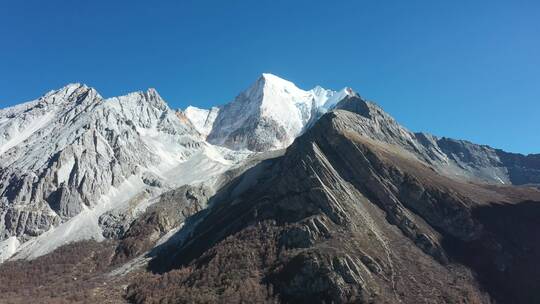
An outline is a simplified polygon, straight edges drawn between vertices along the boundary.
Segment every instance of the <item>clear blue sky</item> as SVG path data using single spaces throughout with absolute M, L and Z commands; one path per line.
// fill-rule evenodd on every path
M 540 1 L 381 1 L 377 0 L 335 1 L 83 1 L 5 0 L 0 2 L 0 108 L 36 98 L 48 90 L 61 87 L 70 82 L 82 82 L 94 87 L 106 98 L 154 86 L 173 108 L 183 108 L 189 104 L 206 107 L 227 102 L 249 85 L 263 72 L 271 72 L 294 82 L 301 88 L 308 89 L 318 84 L 330 88 L 352 87 L 363 96 L 376 102 L 411 130 L 423 130 L 442 136 L 461 138 L 521 153 L 540 153 Z

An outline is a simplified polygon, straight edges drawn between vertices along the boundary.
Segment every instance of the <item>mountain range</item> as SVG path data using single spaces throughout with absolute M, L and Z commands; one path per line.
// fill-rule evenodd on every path
M 411 132 L 374 103 L 347 87 L 335 92 L 318 86 L 308 91 L 272 74 L 263 74 L 233 101 L 204 110 L 191 106 L 183 110 L 172 110 L 154 89 L 106 99 L 94 89 L 81 84 L 70 84 L 29 102 L 0 110 L 0 263 L 0 289 L 7 303 L 23 303 L 30 298 L 47 303 L 69 302 L 136 303 L 486 303 L 540 303 L 540 269 L 536 267 L 540 252 L 538 232 L 540 213 L 540 154 L 523 155 L 461 140 Z

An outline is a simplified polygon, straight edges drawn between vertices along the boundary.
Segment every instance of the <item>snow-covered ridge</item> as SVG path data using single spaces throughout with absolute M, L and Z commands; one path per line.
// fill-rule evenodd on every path
M 144 204 L 162 192 L 184 184 L 204 181 L 234 165 L 242 158 L 241 154 L 207 144 L 192 124 L 183 122 L 154 89 L 112 98 L 104 99 L 93 89 L 81 84 L 71 84 L 61 89 L 49 92 L 35 101 L 0 110 L 0 241 L 10 239 L 2 243 L 0 256 L 4 259 L 18 251 L 19 257 L 34 257 L 48 252 L 66 242 L 90 238 L 101 239 L 101 228 L 98 224 L 100 216 L 110 210 L 133 204 Z

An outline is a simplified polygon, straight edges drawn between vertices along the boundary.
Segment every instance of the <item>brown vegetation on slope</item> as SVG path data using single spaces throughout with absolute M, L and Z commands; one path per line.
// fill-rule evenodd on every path
M 42 304 L 81 303 L 123 303 L 123 291 L 120 283 L 105 276 L 105 272 L 110 270 L 110 263 L 115 246 L 114 242 L 83 241 L 63 246 L 49 254 L 29 261 L 25 260 L 8 261 L 0 265 L 0 304 L 19 304 L 38 303 Z

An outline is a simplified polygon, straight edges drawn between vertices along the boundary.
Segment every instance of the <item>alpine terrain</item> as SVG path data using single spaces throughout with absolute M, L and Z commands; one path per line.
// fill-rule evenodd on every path
M 523 155 L 465 141 L 409 131 L 378 106 L 347 87 L 335 92 L 318 86 L 307 91 L 272 74 L 263 74 L 232 101 L 206 110 L 191 106 L 183 110 L 170 108 L 154 89 L 106 99 L 94 89 L 81 84 L 70 84 L 29 102 L 0 110 L 0 303 L 490 303 L 540 303 L 540 154 Z

